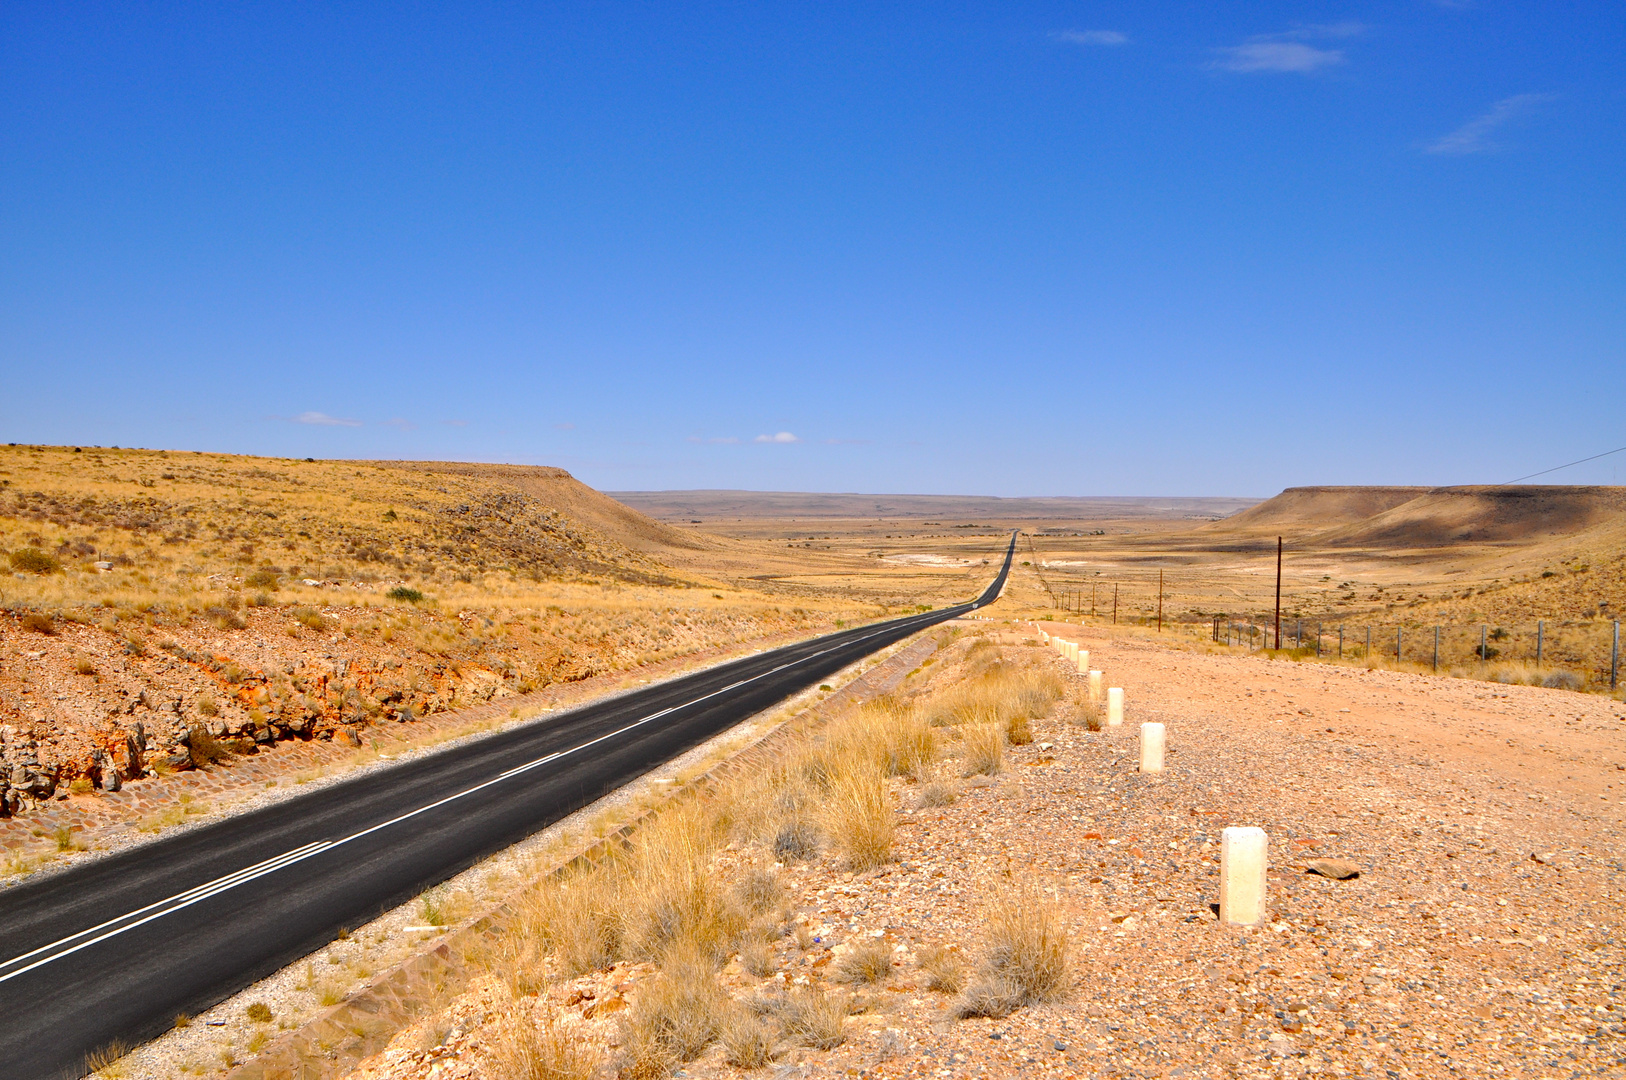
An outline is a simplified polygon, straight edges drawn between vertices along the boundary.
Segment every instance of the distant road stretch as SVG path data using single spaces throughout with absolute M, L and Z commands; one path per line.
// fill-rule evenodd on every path
M 992 603 L 1007 580 L 1015 543 L 1014 533 L 997 577 L 979 598 L 963 605 L 848 630 L 765 652 L 482 738 L 0 892 L 0 1072 L 9 1077 L 80 1077 L 87 1054 L 119 1040 L 132 1045 L 163 1033 L 178 1013 L 196 1014 L 329 942 L 343 929 L 356 927 L 863 657 L 928 627 Z

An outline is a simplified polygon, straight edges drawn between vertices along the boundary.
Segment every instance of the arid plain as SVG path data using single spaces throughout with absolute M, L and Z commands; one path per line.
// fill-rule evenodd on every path
M 1619 489 L 1296 489 L 1274 499 L 1018 499 L 593 492 L 557 470 L 430 464 L 279 461 L 159 452 L 13 447 L 0 454 L 0 545 L 13 565 L 0 637 L 0 706 L 16 814 L 7 824 L 13 876 L 71 863 L 349 768 L 742 649 L 971 596 L 990 578 L 1011 530 L 1021 530 L 1016 569 L 998 604 L 931 635 L 925 652 L 872 692 L 799 704 L 780 750 L 684 797 L 627 803 L 551 840 L 554 856 L 634 820 L 628 848 L 562 880 L 538 877 L 541 861 L 493 866 L 335 943 L 277 986 L 256 986 L 146 1047 L 91 1063 L 107 1076 L 273 1075 L 290 1059 L 307 1075 L 419 1078 L 716 1075 L 1018 1076 L 1553 1076 L 1626 1074 L 1619 887 L 1626 711 L 1607 685 L 1607 630 L 1626 596 L 1626 494 Z M 1270 920 L 1252 929 L 1215 922 L 1215 840 L 1224 825 L 1260 825 L 1271 837 Z M 327 1016 L 385 1015 L 374 989 L 444 936 L 460 965 L 363 1042 L 298 1056 Z M 1081 674 L 1042 642 L 1041 631 L 1078 642 L 1128 699 L 1126 725 L 1107 728 Z M 1285 618 L 1320 626 L 1322 646 L 1265 651 L 1239 629 L 1268 623 L 1281 535 Z M 1360 655 L 1365 625 L 1413 639 L 1450 627 L 1439 672 L 1425 653 Z M 1134 731 L 1145 719 L 1167 723 L 1173 752 L 1163 775 L 1137 773 Z M 1361 874 L 1343 882 L 1304 872 L 1320 856 L 1355 862 Z M 473 928 L 503 899 L 511 911 L 493 931 Z M 1330 655 L 1336 626 L 1346 627 L 1346 663 Z M 1542 620 L 1543 665 L 1526 655 Z M 1499 651 L 1479 657 L 1479 626 Z

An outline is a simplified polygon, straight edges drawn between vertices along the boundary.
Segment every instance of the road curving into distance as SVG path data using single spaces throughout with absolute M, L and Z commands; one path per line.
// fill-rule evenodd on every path
M 180 1012 L 194 1015 L 379 915 L 856 661 L 923 629 L 992 603 L 1007 580 L 1015 543 L 1014 533 L 997 577 L 976 600 L 953 607 L 851 629 L 754 655 L 495 733 L 0 892 L 0 1072 L 9 1077 L 82 1077 L 87 1054 L 118 1041 L 132 1045 L 160 1035 Z

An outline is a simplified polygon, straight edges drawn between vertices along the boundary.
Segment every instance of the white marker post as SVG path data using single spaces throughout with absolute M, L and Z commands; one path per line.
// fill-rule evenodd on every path
M 1089 671 L 1090 657 L 1090 652 L 1087 650 L 1080 650 L 1076 658 L 1076 666 L 1080 674 L 1085 674 Z
M 1258 925 L 1266 919 L 1265 895 L 1268 842 L 1267 834 L 1259 827 L 1228 827 L 1222 830 L 1220 845 L 1220 922 L 1236 925 Z
M 1147 722 L 1140 725 L 1140 772 L 1145 773 L 1155 773 L 1163 771 L 1166 739 L 1166 729 L 1164 724 L 1156 722 Z
M 1088 694 L 1091 701 L 1100 701 L 1102 696 L 1102 689 L 1103 673 L 1099 670 L 1089 670 L 1088 675 Z
M 1124 717 L 1124 689 L 1117 687 L 1112 687 L 1107 689 L 1107 726 L 1122 726 Z

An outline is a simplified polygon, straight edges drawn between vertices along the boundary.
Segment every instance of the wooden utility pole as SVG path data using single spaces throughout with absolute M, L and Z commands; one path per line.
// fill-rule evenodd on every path
M 1278 651 L 1281 647 L 1281 587 L 1282 565 L 1282 537 L 1278 536 L 1278 542 L 1274 625 L 1275 627 L 1275 647 Z
M 1115 582 L 1114 586 L 1113 607 L 1112 624 L 1116 626 L 1118 609 L 1118 583 Z

